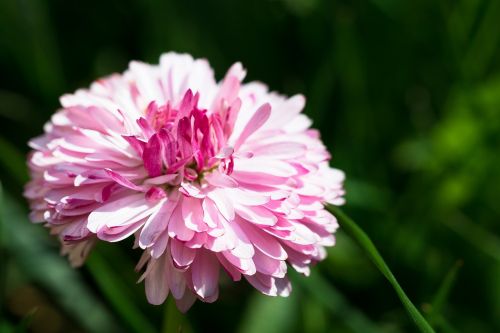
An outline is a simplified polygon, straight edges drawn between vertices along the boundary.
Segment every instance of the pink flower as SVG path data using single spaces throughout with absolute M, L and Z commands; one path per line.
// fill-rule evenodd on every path
M 286 276 L 288 265 L 302 273 L 309 274 L 309 266 L 325 257 L 325 247 L 334 245 L 333 233 L 337 228 L 336 219 L 324 209 L 323 203 L 342 204 L 344 173 L 328 166 L 330 157 L 315 130 L 310 129 L 311 121 L 301 113 L 305 100 L 301 94 L 288 98 L 269 91 L 265 85 L 255 82 L 241 84 L 246 72 L 239 63 L 234 64 L 220 83 L 216 82 L 207 60 L 194 60 L 191 56 L 168 53 L 161 57 L 159 67 L 133 61 L 123 75 L 116 74 L 93 83 L 89 90 L 80 90 L 61 98 L 62 107 L 45 126 L 45 134 L 29 142 L 33 150 L 29 159 L 32 179 L 24 191 L 31 204 L 33 222 L 44 222 L 62 241 L 64 250 L 74 265 L 81 265 L 95 241 L 117 242 L 133 235 L 137 246 L 144 251 L 137 269 L 143 269 L 147 299 L 152 304 L 163 303 L 170 291 L 181 310 L 186 311 L 196 299 L 211 303 L 218 298 L 218 282 L 221 267 L 235 281 L 244 278 L 265 295 L 287 296 L 292 289 Z

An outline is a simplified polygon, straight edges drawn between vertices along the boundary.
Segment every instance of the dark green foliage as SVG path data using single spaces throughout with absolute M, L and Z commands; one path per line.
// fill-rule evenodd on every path
M 136 332 L 171 331 L 173 323 L 163 322 L 164 314 L 176 314 L 171 304 L 162 308 L 147 304 L 141 284 L 134 284 L 139 276 L 133 269 L 140 253 L 131 249 L 132 243 L 99 246 L 85 267 L 74 271 L 58 253 L 58 245 L 41 226 L 28 223 L 26 204 L 20 193 L 27 176 L 24 159 L 27 139 L 41 133 L 43 124 L 58 107 L 58 96 L 89 84 L 95 78 L 124 70 L 131 58 L 156 63 L 160 53 L 173 50 L 209 59 L 219 79 L 233 62 L 241 60 L 248 70 L 248 80 L 264 81 L 273 90 L 288 94 L 303 93 L 307 98 L 306 110 L 333 154 L 332 164 L 346 171 L 347 206 L 342 210 L 351 215 L 370 237 L 410 299 L 437 332 L 500 333 L 500 2 L 496 0 L 343 1 L 329 0 L 194 1 L 124 1 L 0 0 L 0 179 L 2 187 L 0 211 L 0 332 Z M 220 300 L 213 304 L 197 303 L 180 322 L 184 332 L 378 332 L 389 333 L 418 331 L 392 288 L 346 231 L 339 229 L 337 246 L 329 250 L 329 258 L 313 269 L 310 279 L 292 273 L 294 291 L 288 300 L 263 297 L 243 282 L 235 284 L 223 279 Z

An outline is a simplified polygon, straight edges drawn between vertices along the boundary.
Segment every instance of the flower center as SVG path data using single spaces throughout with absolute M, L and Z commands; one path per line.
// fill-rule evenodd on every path
M 172 107 L 169 103 L 159 107 L 154 101 L 149 104 L 146 111 L 145 118 L 140 118 L 137 122 L 142 131 L 145 140 L 136 137 L 127 137 L 128 141 L 140 154 L 143 160 L 145 168 L 150 178 L 174 176 L 178 179 L 191 182 L 203 180 L 203 175 L 216 169 L 228 174 L 232 173 L 234 163 L 232 155 L 233 149 L 226 146 L 227 136 L 223 128 L 225 122 L 218 113 L 209 114 L 206 109 L 200 109 L 198 105 L 199 95 L 188 90 L 177 108 Z

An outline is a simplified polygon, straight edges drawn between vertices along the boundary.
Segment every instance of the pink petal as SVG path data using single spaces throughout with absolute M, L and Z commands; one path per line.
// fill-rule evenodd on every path
M 253 260 L 256 266 L 257 271 L 263 274 L 268 275 L 279 278 L 283 278 L 286 274 L 287 270 L 287 266 L 285 262 L 271 258 L 261 252 L 257 250 L 254 255 Z
M 212 109 L 217 110 L 219 113 L 224 100 L 227 103 L 232 103 L 237 96 L 240 89 L 240 83 L 243 79 L 245 75 L 245 71 L 242 67 L 241 63 L 235 63 L 228 71 L 224 78 L 217 96 L 214 100 L 212 107 Z M 227 115 L 223 115 L 224 121 Z
M 185 313 L 189 310 L 196 300 L 196 297 L 190 292 L 185 292 L 181 299 L 175 299 L 177 307 L 181 313 Z
M 236 240 L 236 246 L 230 250 L 231 254 L 232 254 L 239 258 L 245 259 L 249 259 L 253 257 L 255 252 L 252 244 L 249 240 L 244 232 L 240 227 L 240 223 L 230 223 L 226 225 L 226 231 L 225 235 L 230 234 L 229 230 L 231 230 Z
M 182 299 L 185 294 L 192 294 L 186 288 L 186 282 L 185 273 L 175 268 L 170 261 L 167 271 L 167 276 L 169 283 L 171 293 L 173 297 L 177 300 Z M 171 256 L 168 252 L 166 256 Z
M 206 175 L 205 175 L 204 179 L 210 184 L 217 187 L 230 188 L 234 188 L 238 187 L 238 182 L 231 177 L 227 175 L 217 171 L 215 171 Z
M 144 249 L 153 245 L 157 238 L 166 230 L 172 214 L 177 206 L 177 201 L 175 197 L 171 195 L 171 197 L 159 203 L 159 207 L 156 212 L 151 215 L 146 222 L 143 228 L 139 237 L 139 243 L 140 247 Z
M 291 222 L 294 227 L 295 227 L 294 234 L 294 243 L 302 245 L 308 245 L 317 243 L 320 239 L 319 236 L 314 233 L 306 226 L 302 224 L 298 223 Z
M 159 187 L 152 187 L 145 193 L 146 200 L 153 203 L 166 197 L 167 195 L 163 189 Z
M 133 136 L 122 136 L 130 145 L 134 150 L 139 157 L 143 157 L 142 156 L 146 143 L 138 139 L 137 137 Z
M 155 207 L 146 201 L 143 193 L 125 196 L 125 197 L 108 203 L 96 209 L 89 215 L 87 228 L 92 232 L 96 233 L 104 226 L 112 227 L 125 225 L 134 223 L 146 217 L 151 214 Z
M 231 250 L 235 249 L 237 245 L 237 240 L 233 232 L 225 231 L 221 235 L 217 236 L 211 236 L 213 237 L 208 236 L 204 245 L 205 248 L 213 252 L 219 252 Z
M 276 288 L 277 288 L 277 292 L 278 296 L 284 297 L 288 297 L 290 294 L 292 290 L 292 286 L 290 282 L 287 277 L 283 277 L 285 278 L 276 278 L 274 279 Z
M 241 279 L 241 275 L 240 271 L 236 269 L 234 265 L 227 260 L 225 256 L 220 253 L 216 253 L 216 255 L 220 263 L 226 272 L 231 278 L 234 281 L 238 281 Z
M 186 242 L 185 241 L 185 246 L 190 248 L 193 249 L 197 249 L 202 247 L 207 241 L 207 234 L 203 232 L 201 233 L 196 233 L 192 239 Z
M 244 188 L 239 188 L 237 189 L 226 189 L 226 191 L 230 196 L 233 201 L 241 205 L 250 206 L 258 206 L 266 204 L 270 201 L 270 197 L 265 194 L 252 191 L 245 190 Z
M 178 174 L 165 174 L 167 175 L 162 175 L 157 177 L 145 179 L 144 184 L 161 185 L 166 183 L 169 184 L 172 182 L 175 182 L 176 179 L 180 177 L 179 176 Z
M 262 231 L 258 228 L 249 223 L 243 221 L 243 222 L 239 224 L 242 230 L 244 231 L 248 238 L 256 248 L 268 256 L 275 259 L 282 260 L 287 260 L 287 253 L 283 248 L 278 240 L 270 235 Z
M 304 116 L 299 114 L 304 107 L 305 103 L 305 99 L 303 95 L 298 94 L 284 100 L 280 103 L 273 103 L 273 113 L 265 127 L 266 128 L 284 128 L 292 127 L 288 125 L 295 122 L 293 121 L 299 116 Z M 308 128 L 311 122 L 307 122 L 305 128 L 300 128 L 302 131 Z
M 149 140 L 146 145 L 143 153 L 142 158 L 144 162 L 144 166 L 148 173 L 150 177 L 156 177 L 161 175 L 162 169 L 162 146 L 158 135 L 154 134 Z
M 201 298 L 206 300 L 217 296 L 218 294 L 219 263 L 214 254 L 209 253 L 205 251 L 198 251 L 197 255 L 191 267 L 193 286 L 196 292 Z
M 254 153 L 254 156 L 271 156 L 277 159 L 291 159 L 298 158 L 304 155 L 307 151 L 307 147 L 303 144 L 292 142 L 278 142 L 265 145 L 260 145 L 255 148 L 252 148 L 252 153 Z
M 236 141 L 234 145 L 234 149 L 236 150 L 255 132 L 265 124 L 271 114 L 271 104 L 267 103 L 259 107 L 259 108 L 248 122 L 244 128 L 242 132 Z
M 147 140 L 148 139 L 155 133 L 154 129 L 152 129 L 149 123 L 146 119 L 141 117 L 137 121 L 137 123 L 141 129 Z
M 231 221 L 234 219 L 235 215 L 234 209 L 233 205 L 223 190 L 217 189 L 208 193 L 208 197 L 213 201 L 222 215 L 227 221 Z
M 251 173 L 257 173 L 256 177 L 260 173 L 270 175 L 276 177 L 289 177 L 297 175 L 298 173 L 296 169 L 293 166 L 286 162 L 269 158 L 259 157 L 255 157 L 248 159 L 240 159 L 235 165 L 234 169 L 235 173 L 241 171 Z M 236 173 L 233 177 L 237 178 Z
M 166 277 L 165 261 L 164 257 L 157 260 L 151 258 L 149 265 L 152 265 L 152 269 L 146 277 L 145 280 L 145 285 L 146 295 L 149 303 L 156 305 L 162 304 L 165 300 L 169 292 L 169 288 Z
M 187 228 L 184 222 L 182 215 L 182 209 L 180 205 L 178 205 L 172 214 L 172 215 L 168 224 L 168 233 L 170 237 L 175 237 L 182 241 L 188 241 L 192 239 L 195 233 L 193 230 Z
M 140 222 L 124 226 L 110 227 L 105 226 L 97 232 L 97 237 L 104 241 L 113 242 L 117 242 L 122 240 L 128 237 L 133 234 L 144 225 L 143 224 L 141 220 Z
M 118 173 L 108 168 L 104 168 L 105 171 L 110 177 L 113 180 L 117 183 L 125 187 L 138 191 L 143 191 L 143 187 L 136 185 Z
M 273 226 L 277 223 L 278 219 L 275 214 L 266 208 L 261 206 L 251 206 L 235 205 L 235 210 L 237 214 L 246 220 L 252 222 L 256 224 L 268 226 Z
M 230 175 L 234 178 L 240 183 L 246 183 L 241 187 L 247 187 L 246 184 L 254 184 L 271 186 L 272 185 L 281 185 L 286 184 L 289 179 L 288 176 L 285 177 L 273 175 L 268 173 L 264 170 L 258 171 L 253 170 L 245 171 L 241 171 L 237 169 Z
M 258 273 L 252 276 L 244 276 L 250 284 L 263 293 L 269 296 L 280 296 L 285 297 L 289 295 L 291 291 L 291 286 L 287 278 L 274 278 L 270 276 Z
M 200 188 L 196 186 L 191 183 L 187 182 L 182 182 L 181 185 L 180 192 L 187 196 L 189 196 L 197 198 L 203 198 L 205 195 L 201 192 Z
M 156 259 L 160 257 L 165 251 L 167 247 L 168 243 L 170 239 L 166 230 L 160 234 L 149 248 L 151 257 Z M 142 247 L 140 243 L 139 246 L 141 246 Z
M 192 249 L 187 247 L 181 242 L 173 238 L 170 243 L 170 247 L 172 259 L 174 263 L 175 263 L 177 267 L 186 267 L 190 265 L 193 261 L 196 255 L 196 251 Z
M 222 254 L 228 262 L 234 266 L 237 270 L 246 275 L 252 275 L 256 273 L 256 267 L 252 259 L 239 258 L 233 255 L 231 252 L 227 251 L 223 251 Z
M 214 228 L 219 224 L 218 211 L 214 203 L 209 199 L 204 199 L 202 203 L 202 207 L 204 215 L 203 218 L 204 222 L 211 228 Z
M 204 215 L 201 200 L 187 197 L 183 199 L 182 206 L 182 216 L 184 220 L 185 226 L 191 230 L 199 232 L 207 230 L 207 224 L 203 220 Z

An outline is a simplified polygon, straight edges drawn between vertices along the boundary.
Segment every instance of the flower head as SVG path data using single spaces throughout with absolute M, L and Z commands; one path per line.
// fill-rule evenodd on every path
M 194 60 L 191 56 L 168 53 L 161 57 L 159 67 L 133 61 L 125 73 L 95 81 L 88 90 L 80 90 L 61 98 L 62 107 L 45 126 L 45 134 L 29 142 L 33 150 L 28 160 L 32 178 L 24 193 L 30 201 L 33 222 L 44 222 L 62 241 L 64 250 L 74 265 L 81 265 L 95 241 L 117 242 L 132 236 L 143 254 L 137 269 L 142 269 L 149 303 L 161 304 L 170 292 L 181 310 L 186 311 L 197 298 L 209 303 L 217 299 L 219 274 L 222 268 L 235 281 L 244 278 L 264 294 L 287 296 L 292 288 L 286 276 L 288 265 L 307 276 L 310 265 L 325 258 L 325 246 L 333 246 L 337 220 L 323 208 L 323 203 L 342 204 L 344 173 L 328 166 L 330 157 L 316 130 L 310 129 L 311 121 L 301 113 L 305 102 L 301 94 L 288 98 L 268 91 L 265 85 L 255 82 L 241 84 L 246 73 L 239 62 L 232 66 L 222 81 L 218 84 L 206 60 Z

